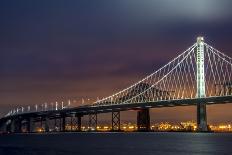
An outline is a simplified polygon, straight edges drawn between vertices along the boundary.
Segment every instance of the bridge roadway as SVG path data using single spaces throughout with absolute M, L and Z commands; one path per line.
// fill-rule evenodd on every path
M 199 104 L 197 103 L 202 103 L 207 105 L 232 103 L 232 95 L 228 96 L 219 96 L 203 98 L 189 99 L 181 99 L 167 100 L 151 102 L 141 103 L 116 104 L 112 105 L 89 105 L 70 108 L 59 110 L 54 110 L 35 112 L 28 112 L 14 115 L 1 118 L 0 121 L 0 127 L 5 126 L 6 122 L 10 120 L 14 120 L 20 118 L 32 118 L 35 120 L 38 118 L 47 118 L 52 119 L 57 118 L 63 116 L 69 116 L 74 114 L 83 117 L 81 116 L 88 115 L 94 115 L 102 113 L 116 112 L 133 110 L 137 110 L 137 111 L 145 109 L 156 108 L 168 107 L 185 106 L 193 106 Z M 149 116 L 149 111 L 148 114 Z

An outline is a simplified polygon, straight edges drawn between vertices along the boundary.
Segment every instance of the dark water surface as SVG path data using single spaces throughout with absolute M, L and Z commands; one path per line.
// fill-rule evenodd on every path
M 214 155 L 221 155 L 225 154 L 232 155 L 232 134 L 220 133 L 221 134 L 209 133 L 63 133 L 61 134 L 24 134 L 4 135 L 0 135 L 0 155 L 93 155 L 150 155 L 187 155 L 191 154 Z

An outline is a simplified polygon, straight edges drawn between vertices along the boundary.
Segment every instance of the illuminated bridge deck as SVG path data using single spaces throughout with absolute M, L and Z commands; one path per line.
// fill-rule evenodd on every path
M 107 113 L 109 112 L 120 111 L 137 110 L 147 108 L 158 108 L 167 107 L 188 106 L 193 106 L 197 104 L 198 103 L 204 103 L 208 105 L 217 104 L 221 104 L 232 103 L 232 96 L 223 96 L 221 97 L 213 97 L 194 99 L 186 99 L 168 100 L 152 102 L 140 103 L 121 104 L 109 105 L 83 106 L 72 108 L 60 110 L 54 110 L 38 112 L 25 113 L 2 118 L 1 121 L 5 121 L 6 119 L 10 119 L 16 117 L 21 117 L 19 116 L 26 117 L 42 117 L 46 116 L 51 117 L 55 117 L 64 114 L 68 115 L 69 114 L 76 114 L 85 115 L 99 113 Z

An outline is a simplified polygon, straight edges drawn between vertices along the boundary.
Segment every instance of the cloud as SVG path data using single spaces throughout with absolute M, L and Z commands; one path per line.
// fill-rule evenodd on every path
M 188 20 L 192 22 L 194 21 L 199 22 L 206 22 L 222 20 L 227 20 L 231 18 L 232 14 L 229 6 L 231 6 L 232 2 L 228 0 L 224 0 L 220 1 L 216 0 L 196 0 L 192 1 L 180 0 L 154 0 L 140 1 L 138 0 L 132 1 L 128 0 L 121 4 L 121 6 L 125 8 L 129 13 L 130 11 L 130 15 L 136 17 L 133 19 L 140 19 L 153 20 L 159 22 L 180 22 L 184 20 Z

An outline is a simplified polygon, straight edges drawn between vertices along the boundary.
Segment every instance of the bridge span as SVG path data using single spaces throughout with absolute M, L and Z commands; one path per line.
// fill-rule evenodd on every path
M 53 131 L 66 131 L 67 118 L 71 118 L 71 131 L 81 131 L 82 121 L 82 117 L 88 115 L 89 119 L 88 125 L 90 130 L 97 130 L 98 114 L 105 113 L 112 113 L 112 131 L 120 131 L 120 112 L 124 111 L 133 110 L 137 111 L 137 123 L 138 131 L 150 131 L 150 117 L 149 110 L 152 108 L 173 107 L 180 106 L 197 106 L 197 119 L 198 131 L 205 132 L 209 130 L 207 123 L 207 114 L 206 109 L 207 105 L 216 104 L 223 104 L 232 103 L 232 59 L 228 56 L 209 45 L 205 43 L 203 37 L 198 37 L 197 42 L 167 64 L 138 82 L 125 89 L 118 92 L 108 97 L 100 99 L 93 103 L 88 105 L 71 108 L 51 110 L 45 109 L 41 110 L 35 109 L 37 110 L 28 109 L 19 113 L 18 110 L 12 110 L 4 117 L 0 119 L 0 127 L 1 131 L 6 132 L 20 133 L 23 132 L 35 132 L 35 124 L 39 122 L 40 126 L 45 128 L 46 132 Z M 51 124 L 50 121 L 54 121 L 52 128 Z
M 21 128 L 15 128 L 18 126 L 22 126 L 22 123 L 26 124 L 26 130 L 23 132 L 35 132 L 34 127 L 34 122 L 40 122 L 41 127 L 42 129 L 43 123 L 48 125 L 47 132 L 49 132 L 49 129 L 55 129 L 55 126 L 49 128 L 49 123 L 45 122 L 50 120 L 55 121 L 59 120 L 60 124 L 58 125 L 59 127 L 58 131 L 66 132 L 66 118 L 71 117 L 69 118 L 76 119 L 76 124 L 72 120 L 70 125 L 72 126 L 76 125 L 77 127 L 71 131 L 81 131 L 81 121 L 83 116 L 88 115 L 89 117 L 89 123 L 88 125 L 90 130 L 97 131 L 97 115 L 103 113 L 112 113 L 112 131 L 120 131 L 120 112 L 125 111 L 132 110 L 137 111 L 137 119 L 138 131 L 150 131 L 150 120 L 149 109 L 154 108 L 174 107 L 181 106 L 195 106 L 199 103 L 205 103 L 206 105 L 219 104 L 223 104 L 232 103 L 232 95 L 229 96 L 217 97 L 212 97 L 196 99 L 185 99 L 167 100 L 151 102 L 141 103 L 120 104 L 108 105 L 96 106 L 92 105 L 88 106 L 83 106 L 72 108 L 65 109 L 61 110 L 54 110 L 35 112 L 31 112 L 14 115 L 6 117 L 0 119 L 0 123 L 2 131 L 9 132 L 21 133 L 22 132 Z

